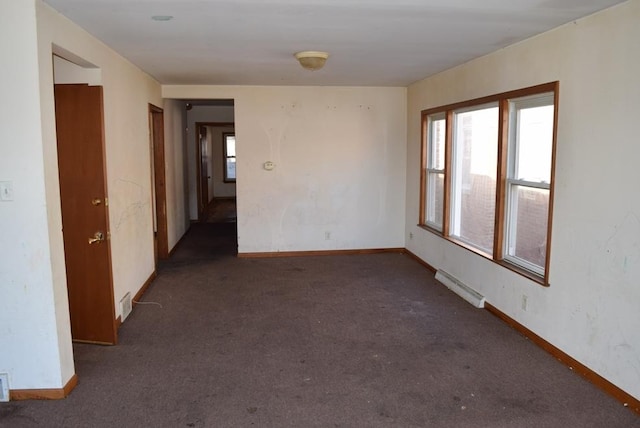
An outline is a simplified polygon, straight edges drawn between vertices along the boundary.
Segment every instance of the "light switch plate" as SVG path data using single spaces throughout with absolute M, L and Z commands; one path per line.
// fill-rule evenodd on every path
M 0 201 L 13 201 L 14 197 L 13 187 L 13 183 L 10 181 L 0 181 Z

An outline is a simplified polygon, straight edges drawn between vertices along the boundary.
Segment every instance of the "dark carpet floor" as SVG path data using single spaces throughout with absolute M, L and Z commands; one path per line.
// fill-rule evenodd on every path
M 639 417 L 574 373 L 486 311 L 475 309 L 437 283 L 430 272 L 404 254 L 387 254 L 263 259 L 235 258 L 235 224 L 195 224 L 171 260 L 161 265 L 157 279 L 120 329 L 120 344 L 113 347 L 74 345 L 74 351 L 79 384 L 66 400 L 1 403 L 0 427 L 496 427 L 640 427 Z

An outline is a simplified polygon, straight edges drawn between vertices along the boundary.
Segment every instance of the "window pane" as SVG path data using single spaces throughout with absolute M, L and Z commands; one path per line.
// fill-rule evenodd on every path
M 231 180 L 235 180 L 236 178 L 236 159 L 234 158 L 227 158 L 226 161 L 226 179 Z
M 492 253 L 493 249 L 495 209 L 497 154 L 498 120 L 498 106 L 493 106 L 455 114 L 454 147 L 454 169 L 452 179 L 451 235 L 456 237 L 488 253 Z
M 554 108 L 552 104 L 538 107 L 518 109 L 517 122 L 517 147 L 514 176 L 513 178 L 521 180 L 550 183 L 551 163 L 553 132 Z
M 427 193 L 428 197 L 426 207 L 426 221 L 431 225 L 435 227 L 439 230 L 442 230 L 443 218 L 444 186 L 444 173 L 429 173 L 427 181 L 428 189 Z
M 235 157 L 236 156 L 235 143 L 235 136 L 226 136 L 226 155 Z
M 511 185 L 510 198 L 509 238 L 507 254 L 526 261 L 542 269 L 545 264 L 547 241 L 547 231 L 549 200 L 549 190 L 532 188 L 516 185 Z
M 429 141 L 428 164 L 429 169 L 444 169 L 445 145 L 445 136 L 446 122 L 444 118 L 437 118 L 429 117 Z

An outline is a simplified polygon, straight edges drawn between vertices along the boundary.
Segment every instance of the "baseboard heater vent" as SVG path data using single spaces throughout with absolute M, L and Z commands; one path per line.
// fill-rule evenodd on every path
M 477 308 L 484 308 L 485 297 L 476 291 L 460 281 L 445 271 L 438 270 L 434 278 L 443 284 L 452 291 Z
M 126 293 L 124 297 L 122 298 L 120 302 L 121 308 L 121 317 L 122 323 L 128 317 L 132 310 L 132 302 L 130 293 Z

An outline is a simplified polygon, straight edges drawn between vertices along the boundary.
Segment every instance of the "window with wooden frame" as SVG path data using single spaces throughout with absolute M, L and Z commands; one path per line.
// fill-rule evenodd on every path
M 445 142 L 446 126 L 445 113 L 441 112 L 427 116 L 426 128 L 428 135 L 426 139 L 427 145 L 426 150 L 428 154 L 426 157 L 427 164 L 425 177 L 423 179 L 426 192 L 426 201 L 422 215 L 425 223 L 438 231 L 442 231 L 443 219 L 444 188 L 445 166 Z
M 558 81 L 532 87 L 422 111 L 422 148 L 420 218 L 420 226 L 544 285 L 548 286 L 557 110 Z
M 223 133 L 223 145 L 224 155 L 223 159 L 224 163 L 223 170 L 224 168 L 224 182 L 236 182 L 236 142 L 234 133 Z

